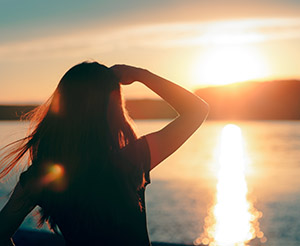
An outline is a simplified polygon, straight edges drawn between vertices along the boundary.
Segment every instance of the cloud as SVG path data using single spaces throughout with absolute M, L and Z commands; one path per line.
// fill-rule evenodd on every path
M 300 18 L 271 18 L 265 19 L 244 19 L 228 21 L 202 22 L 193 22 L 171 23 L 125 26 L 104 31 L 96 29 L 78 32 L 74 34 L 56 36 L 45 38 L 41 38 L 29 41 L 21 41 L 8 43 L 0 45 L 0 58 L 7 60 L 18 60 L 37 59 L 53 57 L 75 57 L 84 55 L 91 56 L 101 53 L 134 48 L 180 48 L 215 44 L 216 45 L 253 43 L 277 40 L 292 39 L 296 39 L 300 38 Z

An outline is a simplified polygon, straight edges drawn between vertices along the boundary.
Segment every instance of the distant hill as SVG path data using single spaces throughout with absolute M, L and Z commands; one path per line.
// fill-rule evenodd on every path
M 0 105 L 0 120 L 19 120 L 22 115 L 30 111 L 36 107 L 38 105 Z
M 238 83 L 224 86 L 212 87 L 197 90 L 196 93 L 210 104 L 210 110 L 209 119 L 250 120 L 300 120 L 300 80 L 288 80 L 286 81 L 254 82 L 250 82 Z
M 135 119 L 166 119 L 173 118 L 177 115 L 175 111 L 165 102 L 161 100 L 151 100 L 145 99 L 143 100 L 130 100 L 126 101 L 126 107 L 130 116 Z M 38 106 L 39 105 L 0 105 L 0 120 L 19 120 L 21 116 Z
M 255 82 L 246 82 L 233 84 L 229 85 L 203 88 L 196 91 L 197 94 L 209 103 L 210 107 L 210 113 L 208 119 L 221 120 L 300 120 L 300 80 L 287 80 L 285 81 Z M 126 107 L 131 117 L 135 119 L 160 119 L 173 118 L 177 115 L 172 108 L 165 102 L 161 100 L 151 100 L 145 99 L 143 100 L 130 100 L 126 101 Z M 26 105 L 22 106 L 16 105 L 0 105 L 0 120 L 18 120 L 22 114 L 27 112 L 38 105 Z

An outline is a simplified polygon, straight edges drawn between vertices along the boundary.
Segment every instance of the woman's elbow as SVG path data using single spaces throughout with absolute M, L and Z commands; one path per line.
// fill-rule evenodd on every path
M 202 101 L 201 103 L 194 105 L 193 109 L 189 112 L 186 116 L 191 125 L 194 125 L 194 127 L 198 128 L 206 119 L 208 115 L 209 111 L 209 106 L 206 102 Z
M 201 101 L 195 108 L 195 112 L 194 115 L 199 121 L 203 122 L 207 117 L 209 113 L 210 109 L 209 104 L 206 102 L 202 100 Z
M 206 119 L 209 112 L 209 106 L 206 102 L 199 98 L 199 100 L 193 103 L 191 107 L 183 113 L 179 114 L 180 117 L 184 118 L 191 124 L 196 126 L 196 127 L 200 126 L 205 119 Z

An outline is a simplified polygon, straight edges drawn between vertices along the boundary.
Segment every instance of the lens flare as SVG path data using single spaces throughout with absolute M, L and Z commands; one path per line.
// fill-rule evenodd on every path
M 262 238 L 264 234 L 260 231 L 259 226 L 258 219 L 262 217 L 262 213 L 256 210 L 253 205 L 248 199 L 248 192 L 247 183 L 245 177 L 246 158 L 243 146 L 243 139 L 241 130 L 237 125 L 229 124 L 223 128 L 221 135 L 220 150 L 218 161 L 219 165 L 216 201 L 213 207 L 208 211 L 208 215 L 205 220 L 204 233 L 193 243 L 196 245 L 202 244 L 212 246 L 245 246 L 250 240 Z
M 55 114 L 59 114 L 60 112 L 60 95 L 59 93 L 55 93 L 55 95 L 53 97 L 52 102 L 50 106 L 50 111 Z
M 64 190 L 66 186 L 65 171 L 63 165 L 59 164 L 49 164 L 46 169 L 45 174 L 42 178 L 41 181 L 41 185 L 44 186 L 48 186 L 46 187 L 51 188 L 54 190 L 59 191 Z

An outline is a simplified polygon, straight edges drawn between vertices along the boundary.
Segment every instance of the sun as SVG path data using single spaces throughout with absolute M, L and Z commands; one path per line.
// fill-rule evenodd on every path
M 196 62 L 192 72 L 194 78 L 195 84 L 221 85 L 252 80 L 260 80 L 269 76 L 269 70 L 262 54 L 257 48 L 244 45 L 236 46 L 230 45 L 232 46 L 215 46 L 207 49 L 200 55 L 200 59 Z

